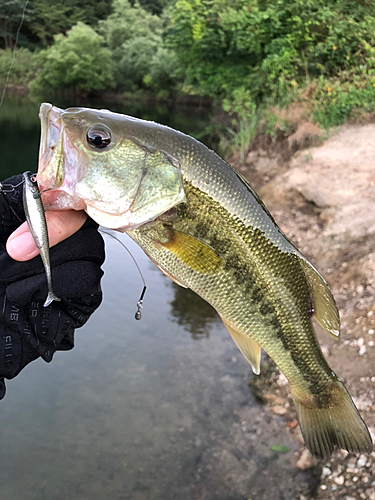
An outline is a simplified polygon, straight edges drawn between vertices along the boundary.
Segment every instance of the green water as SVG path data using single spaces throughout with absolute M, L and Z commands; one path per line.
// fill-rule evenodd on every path
M 1 404 L 0 500 L 200 500 L 293 499 L 297 486 L 306 480 L 289 464 L 299 445 L 292 440 L 282 419 L 273 417 L 255 401 L 247 385 L 252 371 L 236 348 L 213 310 L 193 293 L 180 288 L 162 275 L 133 242 L 123 235 L 123 240 L 133 253 L 144 274 L 148 287 L 141 321 L 134 321 L 134 314 L 142 286 L 138 272 L 128 255 L 116 241 L 106 237 L 106 258 L 103 282 L 104 299 L 102 305 L 85 326 L 76 332 L 76 346 L 71 352 L 57 352 L 51 364 L 38 360 L 25 368 L 17 378 L 7 383 L 7 394 Z M 36 171 L 39 134 L 38 105 L 8 102 L 0 109 L 1 143 L 1 178 L 27 170 Z M 194 109 L 136 108 L 129 105 L 107 106 L 111 109 L 163 122 L 189 133 L 201 134 L 208 122 L 208 111 Z M 291 448 L 289 454 L 279 455 L 271 450 L 276 443 Z

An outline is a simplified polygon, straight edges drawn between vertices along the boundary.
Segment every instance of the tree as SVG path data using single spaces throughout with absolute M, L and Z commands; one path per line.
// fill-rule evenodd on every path
M 17 30 L 21 22 L 26 0 L 2 0 L 0 12 L 0 37 L 3 41 L 3 47 L 6 49 L 13 48 L 16 36 Z M 23 22 L 26 23 L 30 18 L 30 7 L 25 10 Z
M 267 97 L 279 99 L 290 91 L 292 83 L 296 85 L 311 77 L 338 77 L 344 71 L 349 72 L 360 65 L 365 69 L 369 67 L 370 47 L 375 47 L 375 3 L 370 1 L 304 0 L 208 0 L 178 0 L 171 11 L 171 22 L 168 30 L 167 41 L 186 68 L 186 87 L 190 86 L 193 91 L 212 96 L 229 96 L 237 88 L 247 88 L 257 102 Z
M 133 7 L 129 0 L 114 0 L 113 5 L 113 12 L 109 15 L 107 19 L 99 23 L 101 33 L 105 36 L 108 46 L 116 58 L 118 53 L 122 52 L 121 46 L 125 42 L 137 37 L 148 37 L 157 35 L 161 37 L 163 30 L 162 20 L 157 16 L 150 13 L 140 6 L 137 1 Z
M 41 41 L 44 46 L 52 42 L 55 35 L 61 33 L 65 34 L 73 26 L 79 22 L 82 22 L 91 26 L 95 26 L 99 20 L 106 18 L 111 11 L 111 0 L 106 0 L 33 0 L 33 5 L 35 18 L 31 25 L 33 31 Z
M 177 61 L 173 52 L 164 46 L 163 33 L 164 29 L 163 20 L 147 11 L 136 1 L 133 6 L 129 0 L 113 0 L 113 13 L 105 20 L 99 23 L 101 32 L 105 37 L 109 48 L 112 52 L 115 80 L 121 88 L 130 89 L 137 87 L 147 86 L 157 88 L 160 83 L 160 77 L 170 86 L 174 77 L 174 72 Z M 164 80 L 165 72 L 169 72 L 169 80 Z
M 65 34 L 55 35 L 54 43 L 48 48 L 42 51 L 39 56 L 41 67 L 37 74 L 36 79 L 32 82 L 31 87 L 34 92 L 49 90 L 73 89 L 85 92 L 107 88 L 113 86 L 113 81 L 111 65 L 111 52 L 103 46 L 104 42 L 103 38 L 90 27 L 80 22 Z
M 152 13 L 153 14 L 160 15 L 165 7 L 174 3 L 174 0 L 139 0 L 139 4 L 146 10 Z M 136 2 L 133 0 L 131 4 L 133 7 Z

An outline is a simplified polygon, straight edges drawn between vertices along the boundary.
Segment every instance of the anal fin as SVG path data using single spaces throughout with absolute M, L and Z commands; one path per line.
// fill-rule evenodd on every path
M 254 373 L 258 375 L 260 374 L 261 346 L 259 344 L 244 333 L 236 329 L 231 326 L 221 317 L 224 325 L 230 334 L 235 343 L 241 352 L 250 364 Z

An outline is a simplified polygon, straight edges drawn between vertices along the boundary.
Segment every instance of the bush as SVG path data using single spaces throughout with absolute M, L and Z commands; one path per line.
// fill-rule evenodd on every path
M 35 93 L 57 91 L 68 89 L 77 91 L 88 92 L 107 88 L 113 86 L 113 81 L 111 61 L 111 52 L 103 46 L 104 38 L 96 33 L 92 28 L 82 23 L 78 23 L 64 35 L 60 34 L 55 36 L 54 43 L 48 48 L 40 52 L 37 57 L 40 67 L 35 78 L 30 85 L 31 91 Z
M 117 54 L 122 52 L 121 48 L 124 43 L 132 39 L 140 37 L 147 37 L 156 35 L 161 36 L 163 31 L 162 21 L 159 17 L 148 12 L 137 3 L 133 7 L 129 0 L 114 0 L 112 7 L 113 11 L 106 20 L 99 22 L 101 32 L 105 38 L 108 46 L 117 59 Z
M 358 112 L 367 112 L 375 115 L 375 101 L 374 78 L 365 78 L 355 83 L 351 82 L 329 81 L 321 79 L 313 95 L 314 109 L 313 113 L 315 121 L 327 129 L 333 126 L 340 125 L 349 119 L 354 114 Z
M 100 22 L 100 29 L 107 42 L 108 46 L 112 52 L 114 76 L 118 87 L 127 90 L 144 86 L 158 89 L 160 87 L 169 87 L 174 85 L 178 62 L 173 52 L 165 48 L 162 35 L 164 29 L 163 20 L 147 11 L 136 2 L 134 6 L 127 0 L 115 0 L 113 4 L 113 13 L 104 21 Z
M 115 67 L 115 73 L 116 79 L 123 87 L 128 88 L 132 86 L 138 86 L 142 85 L 144 79 L 148 74 L 151 60 L 157 52 L 158 46 L 161 42 L 161 38 L 156 36 L 152 36 L 139 36 L 131 39 L 123 43 L 120 50 L 117 51 L 118 57 L 121 56 L 116 62 Z
M 16 86 L 27 87 L 28 83 L 32 80 L 35 75 L 37 67 L 35 59 L 30 51 L 24 48 L 19 48 L 14 51 L 10 49 L 0 50 L 0 81 L 4 85 L 7 79 L 8 78 L 8 86 L 12 87 Z M 1 92 L 3 89 L 3 85 L 0 89 Z M 9 79 L 8 77 L 9 72 Z
M 339 77 L 343 71 L 359 70 L 363 66 L 368 69 L 369 48 L 375 46 L 375 3 L 365 0 L 359 2 L 352 0 L 316 0 L 312 2 L 283 0 L 274 1 L 268 0 L 178 0 L 172 11 L 167 40 L 187 68 L 186 85 L 196 92 L 222 97 L 231 95 L 235 88 L 244 87 L 250 91 L 255 102 L 288 100 L 292 82 L 300 87 L 307 79 Z

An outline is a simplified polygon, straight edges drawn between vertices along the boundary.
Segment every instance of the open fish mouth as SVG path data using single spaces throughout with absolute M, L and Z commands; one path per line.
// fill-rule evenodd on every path
M 46 209 L 64 209 L 73 208 L 78 210 L 86 208 L 84 202 L 75 198 L 72 187 L 77 183 L 77 165 L 79 161 L 79 153 L 72 143 L 67 134 L 65 133 L 63 119 L 64 110 L 47 103 L 42 103 L 40 109 L 39 115 L 41 122 L 41 135 L 39 153 L 39 164 L 37 178 L 38 184 L 41 191 L 48 190 L 43 193 L 43 203 Z
M 49 185 L 54 178 L 42 173 L 50 163 L 52 157 L 61 137 L 62 127 L 62 120 L 61 118 L 62 110 L 53 106 L 48 103 L 42 103 L 40 110 L 39 117 L 41 121 L 41 136 L 39 154 L 39 162 L 38 179 L 39 183 L 49 181 Z M 43 186 L 44 189 L 57 187 L 56 182 L 53 185 Z

